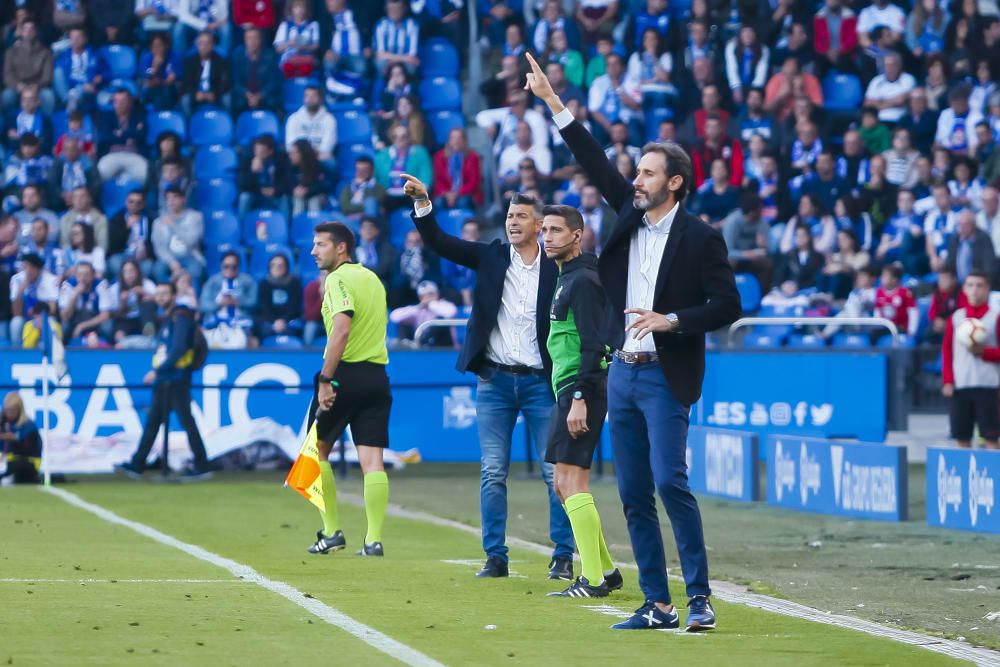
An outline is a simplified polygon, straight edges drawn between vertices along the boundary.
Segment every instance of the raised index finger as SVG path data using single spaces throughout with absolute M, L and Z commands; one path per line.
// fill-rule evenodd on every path
M 526 51 L 525 54 L 528 61 L 531 66 L 534 73 L 541 74 L 541 69 L 540 67 L 531 54 L 531 53 Z

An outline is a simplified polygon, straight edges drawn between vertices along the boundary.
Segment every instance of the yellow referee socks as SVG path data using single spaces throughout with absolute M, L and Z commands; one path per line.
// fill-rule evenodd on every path
M 565 507 L 572 527 L 576 543 L 582 562 L 582 574 L 592 586 L 597 586 L 604 580 L 600 545 L 603 541 L 600 519 L 592 494 L 588 493 L 577 493 L 566 499 Z
M 388 478 L 384 471 L 369 472 L 364 477 L 364 501 L 368 527 L 365 543 L 382 542 L 382 531 L 388 504 Z
M 331 465 L 328 461 L 321 461 L 319 464 L 321 476 L 321 481 L 324 510 L 321 511 L 324 527 L 323 533 L 329 537 L 334 535 L 334 533 L 340 529 L 335 477 L 334 476 Z

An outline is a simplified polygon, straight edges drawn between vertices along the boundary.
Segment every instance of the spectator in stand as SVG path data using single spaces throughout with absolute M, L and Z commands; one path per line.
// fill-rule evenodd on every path
M 47 308 L 50 315 L 55 316 L 57 312 L 57 304 L 59 296 L 59 281 L 57 277 L 44 269 L 44 260 L 37 255 L 29 254 L 23 257 L 22 270 L 10 278 L 10 294 L 12 318 L 10 322 L 10 335 L 12 346 L 19 347 L 22 342 L 22 333 L 26 320 L 31 317 L 37 304 L 43 309 Z
M 121 43 L 123 37 L 130 35 L 135 15 L 135 0 L 130 0 L 123 2 L 119 0 L 87 0 L 88 17 L 93 40 L 97 45 Z
M 974 154 L 978 139 L 974 129 L 977 123 L 984 119 L 979 110 L 970 108 L 969 99 L 971 92 L 971 87 L 965 82 L 953 86 L 948 95 L 949 107 L 943 110 L 938 118 L 935 139 L 935 146 L 943 147 L 955 154 L 969 155 Z
M 139 265 L 134 259 L 126 259 L 122 264 L 116 281 L 108 287 L 104 306 L 110 325 L 110 341 L 118 346 L 128 336 L 145 336 L 150 338 L 155 334 L 156 312 L 157 308 L 154 299 L 156 290 L 153 281 L 144 277 Z
M 950 400 L 950 415 L 951 437 L 955 439 L 959 447 L 971 448 L 976 425 L 986 449 L 1000 449 L 1000 417 L 998 413 L 997 392 L 1000 382 L 997 364 L 1000 360 L 997 333 L 998 312 L 989 306 L 990 280 L 986 274 L 977 271 L 970 274 L 962 284 L 967 303 L 953 313 L 945 330 L 942 348 L 942 394 Z M 960 340 L 957 335 L 960 326 L 968 319 L 977 319 L 985 329 L 985 341 L 968 343 Z
M 280 67 L 286 78 L 307 77 L 312 76 L 317 67 L 316 55 L 320 48 L 320 33 L 319 24 L 311 18 L 310 4 L 304 0 L 292 0 L 289 4 L 286 18 L 279 26 L 273 42 L 274 49 L 280 56 Z
M 579 103 L 585 103 L 586 98 L 581 88 L 571 82 L 567 79 L 563 65 L 556 61 L 551 61 L 545 65 L 546 76 L 547 75 L 554 90 L 566 104 L 571 99 Z M 536 98 L 535 103 L 535 109 L 541 113 L 546 113 L 545 104 Z
M 256 336 L 260 339 L 282 335 L 302 338 L 304 324 L 303 319 L 302 286 L 298 278 L 291 274 L 287 256 L 279 253 L 272 256 L 268 264 L 268 274 L 260 283 L 258 290 L 256 325 Z
M 98 139 L 98 151 L 102 156 L 96 165 L 103 180 L 112 181 L 123 175 L 140 183 L 145 183 L 148 176 L 148 162 L 141 152 L 145 148 L 146 138 L 146 124 L 141 112 L 136 106 L 132 95 L 126 88 L 119 88 L 113 93 L 112 102 L 113 110 L 102 113 Z
M 306 285 L 303 292 L 304 316 L 305 324 L 303 338 L 305 345 L 312 345 L 319 333 L 323 331 L 323 324 L 321 310 L 327 272 L 321 270 L 319 276 Z
M 78 187 L 73 191 L 72 200 L 72 206 L 59 220 L 59 245 L 64 248 L 71 246 L 72 226 L 78 223 L 91 227 L 96 243 L 102 250 L 108 248 L 108 221 L 102 212 L 94 206 L 90 191 L 85 187 Z
M 550 138 L 547 122 L 542 114 L 528 106 L 528 97 L 524 90 L 518 89 L 509 96 L 509 107 L 503 108 L 488 109 L 478 112 L 475 119 L 477 125 L 485 130 L 493 140 L 494 157 L 498 158 L 504 149 L 516 142 L 516 132 L 517 124 L 522 121 L 527 122 L 532 132 L 532 145 L 548 146 Z
M 910 275 L 923 275 L 930 271 L 923 236 L 922 217 L 914 211 L 915 198 L 911 191 L 903 189 L 897 193 L 897 211 L 883 226 L 879 243 L 875 255 L 878 262 L 883 263 L 901 262 L 906 273 Z
M 903 127 L 897 127 L 892 134 L 892 147 L 882 154 L 886 162 L 887 170 L 886 178 L 893 185 L 902 188 L 911 188 L 915 186 L 919 177 L 916 164 L 921 153 L 912 147 L 910 134 L 909 130 Z
M 873 266 L 869 265 L 858 269 L 854 277 L 853 288 L 848 295 L 843 307 L 836 316 L 840 318 L 853 318 L 862 317 L 869 318 L 874 316 L 875 292 L 875 285 L 877 278 L 877 271 Z M 841 324 L 829 324 L 820 331 L 818 335 L 823 339 L 828 340 L 841 329 Z
M 945 265 L 945 256 L 951 237 L 957 227 L 957 214 L 952 207 L 950 192 L 947 186 L 943 183 L 937 183 L 932 189 L 932 196 L 928 205 L 924 204 L 926 212 L 924 219 L 924 234 L 926 241 L 926 249 L 927 255 L 930 259 L 930 269 L 935 272 Z M 922 201 L 916 204 L 921 206 Z
M 139 35 L 148 35 L 158 32 L 169 32 L 173 31 L 177 18 L 177 8 L 175 0 L 135 0 L 135 15 L 140 21 Z
M 455 208 L 472 209 L 483 203 L 484 199 L 482 184 L 483 178 L 479 154 L 468 148 L 467 136 L 464 128 L 453 128 L 449 133 L 446 145 L 435 154 L 433 161 L 434 205 L 442 210 Z
M 386 0 L 386 15 L 376 24 L 373 40 L 373 48 L 377 74 L 384 75 L 389 65 L 396 63 L 402 63 L 411 75 L 416 73 L 420 63 L 418 53 L 420 38 L 420 27 L 414 19 L 406 16 L 407 7 L 404 0 Z
M 382 232 L 376 217 L 366 217 L 361 221 L 359 233 L 359 240 L 355 250 L 355 258 L 358 263 L 375 273 L 387 288 L 392 284 L 397 263 L 397 254 L 395 248 L 386 240 L 382 238 Z
M 205 271 L 205 265 L 201 250 L 204 231 L 204 221 L 201 213 L 187 207 L 187 196 L 181 189 L 171 188 L 166 191 L 166 208 L 161 211 L 159 217 L 154 221 L 151 240 L 156 261 L 153 268 L 153 275 L 159 284 L 170 281 L 183 271 L 189 274 L 194 283 L 200 283 Z
M 40 472 L 43 442 L 37 426 L 32 420 L 26 410 L 21 397 L 15 390 L 5 395 L 0 416 L 0 449 L 5 460 L 5 470 L 0 476 L 5 486 L 8 478 L 15 484 L 39 484 L 42 480 Z
M 817 290 L 830 295 L 836 300 L 847 299 L 855 281 L 855 276 L 858 271 L 869 265 L 871 258 L 868 252 L 860 247 L 858 237 L 852 229 L 846 228 L 838 231 L 838 250 L 831 255 L 817 280 Z
M 72 194 L 77 188 L 86 187 L 91 193 L 92 197 L 100 192 L 100 177 L 89 156 L 83 153 L 81 142 L 76 137 L 67 135 L 63 138 L 61 155 L 55 159 L 49 174 L 49 188 L 53 198 L 58 198 L 62 207 L 68 207 L 72 205 Z
M 533 136 L 529 125 L 524 121 L 519 121 L 516 132 L 516 143 L 508 147 L 501 153 L 497 170 L 498 176 L 502 179 L 504 187 L 509 187 L 517 181 L 521 162 L 525 159 L 530 159 L 541 174 L 546 175 L 551 174 L 552 162 L 551 152 L 546 144 L 539 145 L 532 143 Z
M 897 6 L 892 4 L 887 0 L 876 0 L 873 4 L 866 6 L 859 14 L 856 26 L 857 40 L 864 49 L 872 45 L 870 34 L 880 27 L 885 28 L 889 34 L 888 40 L 895 45 L 902 40 L 905 28 L 906 17 L 904 12 Z
M 770 60 L 770 51 L 767 45 L 761 43 L 754 26 L 746 24 L 740 27 L 738 35 L 728 42 L 725 49 L 725 63 L 726 75 L 734 102 L 741 106 L 745 100 L 746 92 L 751 88 L 760 88 L 766 85 Z
M 53 83 L 57 100 L 70 111 L 80 108 L 89 112 L 94 108 L 98 90 L 104 81 L 106 65 L 94 49 L 88 45 L 87 31 L 81 26 L 69 29 L 69 48 L 63 51 L 55 61 Z
M 19 202 L 17 196 L 26 186 L 36 185 L 43 189 L 48 184 L 52 163 L 51 157 L 42 153 L 38 138 L 34 135 L 29 133 L 20 138 L 19 151 L 8 159 L 4 172 L 4 193 L 12 198 L 11 204 L 16 206 Z
M 762 137 L 766 146 L 774 146 L 777 142 L 779 128 L 773 117 L 763 109 L 764 94 L 762 89 L 755 88 L 747 91 L 746 98 L 746 103 L 740 113 L 736 123 L 739 133 L 738 138 L 744 143 L 750 145 L 754 136 Z
M 177 158 L 168 157 L 160 161 L 158 173 L 154 170 L 152 179 L 155 183 L 155 187 L 150 191 L 150 196 L 155 205 L 156 210 L 160 210 L 165 206 L 166 198 L 166 191 L 171 188 L 177 189 L 189 195 L 192 183 L 186 172 L 182 162 Z
M 825 210 L 832 210 L 837 200 L 849 191 L 851 187 L 836 173 L 836 163 L 832 152 L 824 149 L 817 157 L 814 170 L 803 177 L 801 183 L 800 192 L 812 196 L 821 203 Z
M 55 242 L 59 235 L 59 218 L 54 212 L 44 207 L 43 188 L 39 185 L 28 185 L 21 191 L 21 208 L 12 215 L 19 225 L 19 238 L 23 243 L 30 236 L 32 227 L 35 220 L 41 218 L 46 222 L 49 228 L 49 237 Z
M 156 208 L 163 205 L 165 201 L 164 189 L 171 184 L 188 192 L 191 186 L 192 165 L 189 157 L 184 154 L 184 149 L 180 136 L 174 132 L 168 130 L 160 133 L 156 139 L 156 152 L 158 156 L 153 164 L 153 168 L 149 170 L 149 177 L 147 181 L 147 190 L 155 194 L 150 203 Z
M 882 56 L 883 73 L 878 75 L 870 81 L 865 93 L 864 106 L 877 108 L 879 120 L 888 123 L 896 123 L 904 116 L 907 110 L 906 105 L 909 93 L 916 87 L 916 81 L 912 75 L 904 71 L 902 58 L 898 53 L 891 51 Z
M 251 27 L 243 30 L 243 44 L 235 48 L 231 56 L 232 68 L 232 111 L 235 117 L 245 111 L 266 110 L 276 109 L 281 93 L 280 76 L 278 72 L 278 60 L 273 50 L 264 45 L 261 30 Z
M 977 147 L 973 156 L 979 167 L 978 171 L 982 182 L 986 185 L 995 184 L 1000 180 L 1000 151 L 997 150 L 997 146 L 992 129 L 988 121 L 983 120 L 976 124 L 975 129 L 977 136 Z
M 964 294 L 959 288 L 956 274 L 946 267 L 937 273 L 937 280 L 935 288 L 932 294 L 927 316 L 931 326 L 931 331 L 928 335 L 928 342 L 935 343 L 941 342 L 951 316 L 957 309 L 966 305 L 966 300 Z
M 211 33 L 223 55 L 230 54 L 232 45 L 232 26 L 229 21 L 229 0 L 176 0 L 178 20 L 175 24 L 173 34 L 177 52 L 183 54 L 189 50 L 192 39 L 204 32 Z
M 43 113 L 50 115 L 55 107 L 55 97 L 52 90 L 54 61 L 51 49 L 39 40 L 38 23 L 31 17 L 19 24 L 19 39 L 7 48 L 4 55 L 3 78 L 3 91 L 0 101 L 4 109 L 12 107 L 18 102 L 18 98 L 25 88 L 30 87 L 37 89 Z
M 909 50 L 915 57 L 920 58 L 939 53 L 944 49 L 944 41 L 946 28 L 950 21 L 950 13 L 935 0 L 917 0 L 907 18 L 904 33 L 906 45 Z
M 179 82 L 183 72 L 181 59 L 171 48 L 168 33 L 157 32 L 151 35 L 149 50 L 142 53 L 138 66 L 140 89 L 140 97 L 144 104 L 151 106 L 157 110 L 168 110 L 176 108 L 179 92 Z
M 966 278 L 975 270 L 983 272 L 990 277 L 996 276 L 998 266 L 997 257 L 989 234 L 976 226 L 975 214 L 969 208 L 963 208 L 958 214 L 955 234 L 949 239 L 944 266 L 954 272 L 959 282 L 964 284 Z
M 372 158 L 362 155 L 355 160 L 355 170 L 354 177 L 341 188 L 339 198 L 340 211 L 350 220 L 360 221 L 363 216 L 376 217 L 380 216 L 386 201 L 386 190 L 374 177 L 374 162 Z
M 441 297 L 438 285 L 429 279 L 419 283 L 416 290 L 419 300 L 416 304 L 397 307 L 390 311 L 389 320 L 399 326 L 399 338 L 404 341 L 412 341 L 418 345 L 435 347 L 452 345 L 453 343 L 449 329 L 440 327 L 430 329 L 423 334 L 419 340 L 415 340 L 415 332 L 419 326 L 429 321 L 454 318 L 457 314 L 457 306 Z
M 815 52 L 822 61 L 824 68 L 831 67 L 843 70 L 854 70 L 853 64 L 858 46 L 857 19 L 853 11 L 844 5 L 843 0 L 825 0 L 822 9 L 815 15 L 813 23 L 814 45 Z
M 233 23 L 238 26 L 252 26 L 263 31 L 269 31 L 275 27 L 276 21 L 274 8 L 272 0 L 232 0 L 233 16 Z
M 47 114 L 40 109 L 40 102 L 37 86 L 25 86 L 18 97 L 19 107 L 10 109 L 7 113 L 5 122 L 6 132 L 6 145 L 13 150 L 18 146 L 20 139 L 27 134 L 31 134 L 38 138 L 45 151 L 51 147 L 53 133 L 50 119 Z
M 304 138 L 309 142 L 321 161 L 330 161 L 333 156 L 333 150 L 337 143 L 337 129 L 335 117 L 324 107 L 322 91 L 317 85 L 310 85 L 305 90 L 303 97 L 303 106 L 287 117 L 285 129 L 285 149 L 290 151 L 295 142 Z
M 113 216 L 108 223 L 108 274 L 112 276 L 119 275 L 124 264 L 129 261 L 135 262 L 141 269 L 141 274 L 148 275 L 152 272 L 153 262 L 153 251 L 151 241 L 152 221 L 146 209 L 146 195 L 141 189 L 135 189 L 127 195 L 124 208 Z
M 414 97 L 405 95 L 398 98 L 392 114 L 385 118 L 388 122 L 384 135 L 385 143 L 391 140 L 391 132 L 394 127 L 403 126 L 408 128 L 413 143 L 425 146 L 429 151 L 434 149 L 435 141 L 433 132 L 427 123 L 422 113 L 417 106 Z
M 898 264 L 890 264 L 882 268 L 880 285 L 876 290 L 874 315 L 892 321 L 902 334 L 914 335 L 919 322 L 916 300 L 910 290 L 900 284 L 903 274 L 903 268 Z
M 63 251 L 56 245 L 50 232 L 50 227 L 43 218 L 37 218 L 30 226 L 30 236 L 26 239 L 19 240 L 17 245 L 18 249 L 17 270 L 22 270 L 25 257 L 29 254 L 35 254 L 43 259 L 43 269 L 57 276 L 62 276 L 65 270 L 64 257 Z M 8 270 L 7 275 L 8 281 L 10 272 Z M 4 268 L 0 266 L 0 272 Z
M 64 334 L 66 342 L 89 338 L 93 335 L 105 334 L 110 327 L 104 325 L 110 322 L 107 281 L 103 281 L 89 262 L 80 261 L 75 268 L 75 275 L 63 283 L 60 291 L 59 302 L 60 315 L 64 328 Z M 94 346 L 88 342 L 88 346 Z
M 291 206 L 291 212 L 294 217 L 305 211 L 319 211 L 323 209 L 329 194 L 326 176 L 317 155 L 309 141 L 305 139 L 299 139 L 288 149 L 288 188 L 290 192 Z
M 400 63 L 395 63 L 389 66 L 385 79 L 385 85 L 379 97 L 379 103 L 374 115 L 378 119 L 387 123 L 392 121 L 386 120 L 395 113 L 399 97 L 411 96 L 416 92 L 405 67 Z M 516 69 L 516 58 L 505 59 L 504 62 L 513 61 Z M 506 99 L 506 91 L 503 91 L 502 99 Z M 485 82 L 481 88 L 486 88 Z M 516 85 L 516 77 L 513 81 Z
M 256 282 L 249 274 L 241 272 L 239 253 L 230 251 L 224 254 L 221 260 L 221 271 L 211 276 L 204 284 L 199 301 L 199 309 L 203 316 L 203 327 L 209 331 L 224 326 L 241 330 L 248 338 L 254 325 L 251 314 L 256 307 L 258 296 L 258 287 Z
M 816 124 L 809 121 L 800 121 L 795 127 L 795 138 L 791 143 L 788 153 L 788 164 L 785 172 L 804 175 L 813 172 L 815 164 L 823 150 L 823 143 L 818 131 Z
M 766 293 L 770 290 L 774 269 L 773 261 L 768 253 L 769 227 L 762 217 L 763 203 L 760 197 L 753 191 L 744 191 L 740 196 L 739 207 L 731 211 L 722 222 L 721 228 L 728 250 L 729 260 L 736 272 L 748 272 L 754 274 L 760 283 L 762 293 Z
M 796 215 L 784 226 L 777 225 L 774 230 L 782 229 L 779 246 L 779 253 L 784 254 L 792 251 L 797 247 L 799 240 L 797 233 L 798 227 L 805 226 L 810 230 L 810 245 L 822 254 L 827 256 L 835 250 L 837 226 L 836 221 L 823 206 L 821 202 L 811 195 L 803 194 L 799 201 Z
M 601 36 L 609 36 L 618 21 L 619 11 L 619 0 L 581 0 L 577 5 L 574 17 L 576 22 L 580 27 L 584 45 L 592 45 Z
M 502 50 L 503 55 L 521 58 L 524 54 L 527 48 L 524 33 L 521 24 L 516 22 L 508 25 L 505 30 L 505 38 Z
M 362 40 L 361 32 L 355 20 L 353 10 L 347 7 L 346 0 L 325 0 L 326 16 L 321 15 L 322 43 L 329 43 L 329 49 L 323 57 L 324 69 L 328 79 L 342 73 L 347 73 L 357 76 L 363 76 L 367 69 L 367 63 L 364 53 L 366 49 Z
M 716 45 L 711 35 L 712 29 L 710 23 L 702 19 L 694 18 L 688 22 L 687 37 L 682 52 L 683 64 L 694 71 L 696 62 L 701 61 L 711 63 L 716 61 Z
M 182 94 L 182 104 L 185 114 L 189 115 L 202 106 L 218 107 L 229 106 L 229 92 L 231 87 L 230 68 L 229 64 L 215 49 L 215 38 L 212 32 L 201 32 L 195 40 L 196 47 L 195 52 L 184 59 L 181 90 Z
M 69 246 L 63 248 L 66 276 L 74 276 L 79 265 L 87 264 L 98 278 L 102 278 L 106 270 L 106 255 L 103 247 L 96 245 L 94 235 L 94 227 L 82 221 L 73 222 L 71 229 Z
M 19 229 L 16 221 L 5 213 L 0 214 L 0 269 L 4 270 L 4 275 L 9 276 L 17 261 L 19 250 Z
M 609 238 L 616 219 L 616 214 L 604 201 L 596 187 L 589 183 L 580 190 L 580 204 L 578 208 L 583 218 L 585 227 L 590 229 L 594 234 L 596 254 L 601 251 Z
M 726 164 L 730 185 L 737 187 L 742 185 L 744 173 L 744 157 L 741 143 L 727 136 L 724 125 L 719 118 L 711 117 L 705 119 L 705 137 L 691 153 L 695 186 L 699 188 L 704 184 L 708 175 L 708 169 L 715 160 L 723 160 Z
M 994 249 L 1000 256 L 1000 194 L 995 186 L 986 186 L 983 191 L 983 208 L 977 214 L 977 227 L 984 230 L 990 235 L 994 245 Z
M 642 144 L 643 130 L 641 117 L 642 99 L 638 89 L 633 89 L 626 86 L 625 67 L 622 57 L 616 53 L 610 53 L 605 59 L 606 72 L 595 79 L 588 89 L 588 108 L 599 141 L 606 142 L 609 137 L 612 124 L 620 121 L 628 124 L 632 144 Z
M 865 148 L 869 154 L 879 154 L 891 148 L 891 133 L 888 127 L 880 122 L 879 113 L 876 109 L 869 107 L 864 107 L 861 114 L 861 128 L 858 130 Z
M 509 200 L 518 192 L 535 191 L 541 199 L 549 199 L 551 195 L 550 180 L 541 174 L 530 157 L 525 157 L 518 164 L 517 171 L 501 182 L 501 195 L 504 200 Z M 630 158 L 622 153 L 621 157 L 631 164 Z
M 983 187 L 981 182 L 976 176 L 976 164 L 972 159 L 962 156 L 954 161 L 952 170 L 953 178 L 947 182 L 952 198 L 952 205 L 956 207 L 970 207 L 974 213 L 982 208 L 982 195 Z
M 847 187 L 854 189 L 866 183 L 870 177 L 870 164 L 860 132 L 856 129 L 849 129 L 843 136 L 842 155 L 836 159 L 836 169 L 837 175 Z
M 254 138 L 252 145 L 252 153 L 241 160 L 238 182 L 240 191 L 238 209 L 241 216 L 253 209 L 272 209 L 277 210 L 287 217 L 289 210 L 287 198 L 290 169 L 286 158 L 278 153 L 274 137 L 266 134 Z
M 722 105 L 722 96 L 720 87 L 708 81 L 702 88 L 685 92 L 683 96 L 691 103 L 696 99 L 700 99 L 701 103 L 700 108 L 696 108 L 687 118 L 681 131 L 681 138 L 685 143 L 693 144 L 705 137 L 705 128 L 706 120 L 711 117 L 719 118 L 727 135 L 732 134 L 728 129 L 735 124 L 730 121 L 730 114 Z M 696 61 L 695 76 L 701 65 L 710 66 L 702 59 Z
M 545 52 L 544 59 L 547 63 L 558 63 L 563 67 L 566 79 L 570 84 L 582 88 L 586 77 L 587 85 L 603 72 L 603 62 L 602 45 L 613 43 L 609 40 L 603 39 L 598 42 L 598 55 L 591 59 L 591 63 L 600 63 L 600 71 L 595 73 L 592 78 L 587 77 L 590 67 L 585 68 L 583 57 L 580 52 L 571 47 L 565 30 L 556 29 L 551 32 L 548 48 Z M 610 45 L 607 51 L 610 52 Z
M 545 0 L 542 7 L 541 16 L 530 30 L 531 44 L 535 54 L 542 54 L 546 52 L 553 31 L 560 30 L 564 32 L 569 43 L 573 44 L 575 48 L 579 48 L 580 38 L 576 25 L 569 17 L 564 15 L 560 0 Z M 652 3 L 663 3 L 663 0 L 648 0 Z
M 764 107 L 766 111 L 774 114 L 779 121 L 784 121 L 791 113 L 797 97 L 807 97 L 815 107 L 823 107 L 823 95 L 820 83 L 814 75 L 801 71 L 798 60 L 790 57 L 782 65 L 781 70 L 772 76 L 766 85 Z
M 519 82 L 524 76 L 521 60 L 513 56 L 503 56 L 500 61 L 500 66 L 497 72 L 483 81 L 480 85 L 479 89 L 484 98 L 487 108 L 498 109 L 509 105 L 509 97 L 522 89 Z M 381 109 L 386 110 L 391 109 L 394 104 L 394 99 L 387 99 L 387 94 L 395 81 L 397 88 L 405 84 L 409 89 L 408 76 L 404 67 L 400 64 L 390 65 L 387 76 L 386 91 L 383 91 Z M 582 80 L 582 63 L 580 76 Z
M 403 250 L 399 257 L 399 269 L 395 273 L 395 284 L 389 291 L 389 307 L 394 308 L 418 302 L 417 288 L 424 280 L 432 280 L 437 282 L 438 277 L 439 261 L 436 255 L 425 247 L 422 236 L 416 229 L 411 229 L 406 236 Z
M 813 242 L 813 236 L 808 225 L 800 224 L 794 227 L 794 247 L 780 257 L 775 279 L 775 285 L 783 285 L 788 282 L 794 282 L 799 289 L 814 287 L 825 263 L 823 255 L 816 251 Z
M 673 61 L 664 37 L 657 29 L 652 27 L 645 30 L 642 36 L 641 50 L 637 50 L 629 57 L 625 80 L 626 90 L 638 91 L 641 98 L 643 110 L 647 111 L 657 108 L 672 110 L 679 106 L 679 92 L 671 80 Z M 564 102 L 568 99 L 565 92 L 554 90 Z M 653 2 L 663 2 L 663 0 L 649 0 Z M 550 83 L 553 76 L 549 75 Z
M 69 138 L 77 139 L 80 143 L 82 152 L 93 160 L 96 154 L 94 136 L 92 131 L 84 127 L 85 114 L 79 110 L 73 110 L 67 116 L 67 126 L 62 136 L 57 139 L 54 154 L 57 157 L 61 155 L 63 142 Z
M 722 222 L 739 204 L 739 189 L 731 184 L 729 165 L 725 158 L 717 158 L 711 161 L 710 171 L 711 177 L 703 182 L 701 186 L 697 189 L 696 204 L 693 208 L 703 221 L 717 228 L 721 228 Z
M 475 270 L 442 258 L 441 263 L 441 272 L 448 288 L 456 292 L 467 315 L 471 310 L 477 277 Z M 481 241 L 481 234 L 479 222 L 474 218 L 470 218 L 461 225 L 460 236 L 464 241 L 475 243 Z
M 387 190 L 387 208 L 394 210 L 406 204 L 408 199 L 403 193 L 404 180 L 400 174 L 406 173 L 412 175 L 430 186 L 433 179 L 432 164 L 426 149 L 419 145 L 412 145 L 409 130 L 401 125 L 392 130 L 392 144 L 376 154 L 375 161 L 375 175 L 377 182 Z

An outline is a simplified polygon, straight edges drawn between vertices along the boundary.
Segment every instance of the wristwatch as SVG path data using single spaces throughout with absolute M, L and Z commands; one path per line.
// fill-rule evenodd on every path
M 318 380 L 323 383 L 327 383 L 331 385 L 335 388 L 339 388 L 339 383 L 336 379 L 328 377 L 319 373 Z
M 576 400 L 583 400 L 584 396 L 583 397 L 583 392 L 579 390 L 576 390 L 573 394 L 573 399 Z
M 678 316 L 674 313 L 669 313 L 664 316 L 667 321 L 671 323 L 672 327 L 671 331 L 677 331 L 679 328 L 679 321 Z

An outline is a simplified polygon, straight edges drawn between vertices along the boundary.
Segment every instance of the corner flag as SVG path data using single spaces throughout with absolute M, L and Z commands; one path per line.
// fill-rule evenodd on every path
M 42 326 L 41 337 L 43 348 L 43 356 L 51 362 L 55 368 L 57 381 L 63 377 L 67 371 L 67 366 L 65 356 L 65 349 L 61 339 L 56 334 L 51 325 L 49 312 L 45 310 L 42 316 Z

